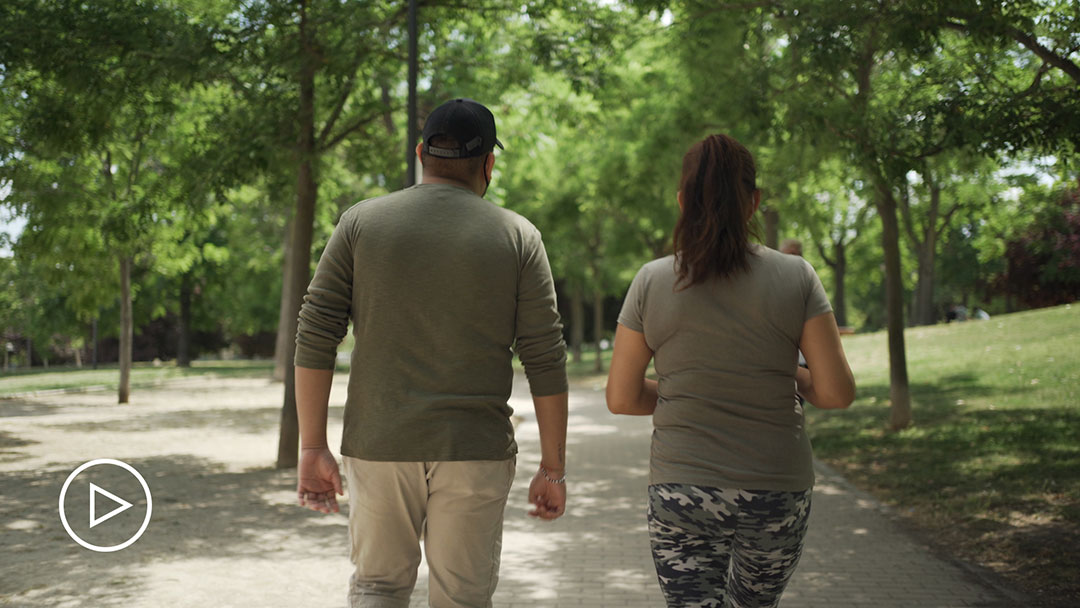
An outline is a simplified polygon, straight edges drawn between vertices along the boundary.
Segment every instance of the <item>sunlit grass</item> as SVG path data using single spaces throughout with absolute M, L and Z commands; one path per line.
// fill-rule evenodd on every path
M 1080 306 L 1061 307 L 996 317 L 988 321 L 909 329 L 905 335 L 914 420 L 912 426 L 900 432 L 887 432 L 889 397 L 886 335 L 882 333 L 845 337 L 844 345 L 858 384 L 857 400 L 848 411 L 808 410 L 808 423 L 816 455 L 843 470 L 849 478 L 931 529 L 938 539 L 972 559 L 991 564 L 1011 554 L 1010 567 L 1045 588 L 1069 584 L 1080 567 L 1080 552 L 1075 543 L 1080 533 Z M 1042 548 L 1049 543 L 1056 557 L 1050 559 Z
M 98 366 L 97 370 L 86 367 L 81 369 L 68 367 L 38 368 L 0 375 L 0 396 L 55 389 L 86 389 L 102 387 L 107 390 L 115 390 L 119 382 L 119 373 L 116 364 Z M 174 379 L 199 376 L 238 377 L 265 377 L 270 375 L 273 367 L 272 361 L 262 360 L 236 360 L 232 361 L 193 361 L 191 368 L 181 368 L 170 362 L 155 365 L 147 362 L 138 362 L 133 366 L 131 380 L 133 387 L 148 386 Z

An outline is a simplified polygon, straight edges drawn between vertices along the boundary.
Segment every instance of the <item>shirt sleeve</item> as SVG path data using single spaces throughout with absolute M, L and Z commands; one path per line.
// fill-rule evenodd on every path
M 514 348 L 524 367 L 533 396 L 545 396 L 558 394 L 568 391 L 568 382 L 566 370 L 566 349 L 557 304 L 554 283 L 545 249 L 538 231 L 533 228 L 533 238 L 526 238 L 518 285 Z
M 820 279 L 813 267 L 808 262 L 804 261 L 804 267 L 806 275 L 805 282 L 807 284 L 805 304 L 805 313 L 804 322 L 812 318 L 832 311 L 832 308 Z
M 335 228 L 319 261 L 314 276 L 309 285 L 299 314 L 294 361 L 295 366 L 316 369 L 334 369 L 336 361 L 337 348 L 346 334 L 351 312 L 353 264 L 352 224 L 343 217 Z
M 629 288 L 617 321 L 624 326 L 637 332 L 644 333 L 643 313 L 644 315 L 645 267 L 638 271 Z

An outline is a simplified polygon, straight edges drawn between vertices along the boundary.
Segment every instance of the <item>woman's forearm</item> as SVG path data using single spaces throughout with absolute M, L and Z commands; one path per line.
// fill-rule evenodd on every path
M 620 404 L 613 408 L 609 399 L 609 409 L 615 413 L 627 415 L 639 415 L 644 416 L 653 414 L 656 407 L 658 396 L 658 388 L 657 381 L 643 378 L 641 382 L 641 386 L 640 390 L 635 398 L 620 402 Z
M 643 379 L 642 391 L 639 396 L 637 409 L 640 415 L 651 415 L 654 413 L 658 399 L 658 381 L 649 379 Z
M 805 367 L 799 366 L 796 370 L 795 376 L 797 392 L 805 398 L 808 398 L 808 394 L 812 391 L 812 376 L 809 369 Z

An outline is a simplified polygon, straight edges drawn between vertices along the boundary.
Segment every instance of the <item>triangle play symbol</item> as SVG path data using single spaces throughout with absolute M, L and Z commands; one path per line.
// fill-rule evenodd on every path
M 122 499 L 110 492 L 99 487 L 93 483 L 90 483 L 90 506 L 89 510 L 90 522 L 90 529 L 101 523 L 125 511 L 133 506 L 133 504 Z M 101 494 L 120 505 L 120 506 L 105 514 L 100 517 L 96 517 L 96 500 L 98 494 Z

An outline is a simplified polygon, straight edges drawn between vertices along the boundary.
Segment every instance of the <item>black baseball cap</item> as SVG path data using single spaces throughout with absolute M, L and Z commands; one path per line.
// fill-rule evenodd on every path
M 428 155 L 443 158 L 465 158 L 481 156 L 491 152 L 496 144 L 501 150 L 504 145 L 497 139 L 494 117 L 488 108 L 472 99 L 458 98 L 444 103 L 431 112 L 427 118 L 423 131 L 423 151 Z M 430 139 L 440 136 L 451 137 L 459 142 L 459 146 L 455 148 L 431 146 Z

